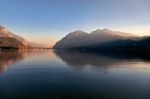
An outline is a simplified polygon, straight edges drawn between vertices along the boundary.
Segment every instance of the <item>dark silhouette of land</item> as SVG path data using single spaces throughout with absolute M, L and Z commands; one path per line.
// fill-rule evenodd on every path
M 71 48 L 63 49 L 66 50 L 71 50 L 84 51 L 99 52 L 117 52 L 132 53 L 141 54 L 137 52 L 148 53 L 150 50 L 150 37 L 145 37 L 147 38 L 144 38 L 140 40 L 130 40 L 132 39 L 124 40 L 115 40 L 110 42 L 99 44 L 84 46 Z

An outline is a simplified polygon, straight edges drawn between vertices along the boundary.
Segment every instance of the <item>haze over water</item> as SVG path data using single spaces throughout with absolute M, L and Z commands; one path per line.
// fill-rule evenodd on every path
M 18 51 L 0 52 L 0 69 L 1 73 L 0 74 L 0 99 L 28 98 L 37 99 L 61 98 L 68 99 L 72 98 L 79 99 L 88 99 L 86 98 L 93 99 L 98 98 L 111 99 L 150 99 L 149 91 L 150 93 L 150 69 L 149 65 L 150 61 L 150 58 L 145 56 L 127 55 L 123 54 L 93 53 L 69 51 L 44 50 L 42 51 L 28 51 L 20 52 Z

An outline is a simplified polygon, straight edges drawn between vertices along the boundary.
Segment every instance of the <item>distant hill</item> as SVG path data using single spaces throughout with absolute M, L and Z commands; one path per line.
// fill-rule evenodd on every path
M 48 45 L 36 43 L 34 42 L 29 42 L 31 47 L 40 48 L 50 48 Z
M 88 33 L 81 31 L 77 31 L 70 33 L 55 44 L 53 48 L 56 49 L 68 49 L 85 48 L 90 48 L 88 47 L 92 48 L 103 45 L 107 43 L 113 42 L 121 40 L 130 40 L 128 39 L 134 40 L 139 39 L 139 37 L 135 35 L 128 33 L 121 32 L 109 30 L 110 29 L 99 29 L 90 33 Z

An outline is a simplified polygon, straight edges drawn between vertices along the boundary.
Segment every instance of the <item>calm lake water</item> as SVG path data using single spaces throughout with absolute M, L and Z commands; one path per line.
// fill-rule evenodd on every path
M 36 99 L 150 99 L 150 58 L 142 56 L 118 54 L 102 53 L 73 52 L 46 50 L 42 51 L 26 51 L 22 52 L 18 51 L 12 51 L 0 52 L 0 99 L 16 99 L 14 98 L 20 99 L 24 98 L 25 99 L 29 98 Z

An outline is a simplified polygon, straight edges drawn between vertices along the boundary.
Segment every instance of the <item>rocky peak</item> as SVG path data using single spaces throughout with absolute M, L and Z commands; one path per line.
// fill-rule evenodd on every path
M 4 26 L 0 25 L 0 33 L 7 33 L 8 32 L 6 28 Z
M 86 32 L 79 30 L 72 32 L 67 35 L 67 36 L 71 37 L 69 36 L 73 37 L 71 36 L 75 37 L 73 36 L 79 36 L 83 34 L 88 34 Z

